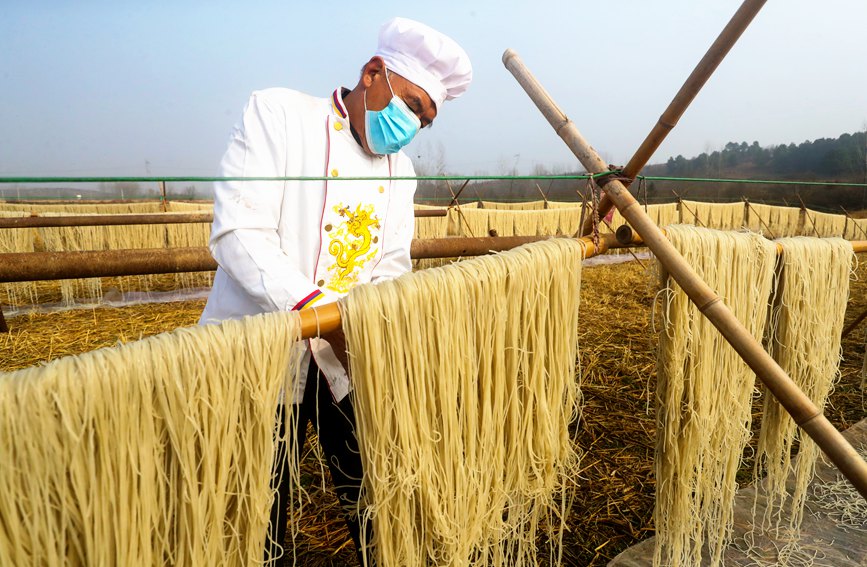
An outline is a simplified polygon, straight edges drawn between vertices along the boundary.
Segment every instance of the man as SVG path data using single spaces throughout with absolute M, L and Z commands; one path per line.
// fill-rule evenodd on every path
M 215 185 L 215 207 L 210 249 L 219 267 L 200 323 L 209 323 L 271 311 L 296 310 L 336 300 L 358 284 L 392 278 L 412 270 L 409 254 L 414 225 L 413 208 L 415 181 L 389 181 L 388 177 L 414 177 L 413 165 L 400 149 L 437 117 L 443 102 L 460 96 L 471 82 L 472 70 L 468 56 L 452 39 L 420 23 L 396 17 L 381 26 L 377 53 L 365 64 L 355 89 L 338 88 L 327 100 L 287 89 L 277 88 L 254 92 L 250 99 L 221 164 L 223 177 L 328 177 L 327 181 L 224 181 Z M 294 401 L 300 404 L 296 451 L 303 447 L 308 420 L 316 427 L 357 550 L 362 548 L 357 506 L 361 480 L 361 465 L 355 435 L 343 332 L 339 330 L 307 344 Z M 289 485 L 281 482 L 272 512 L 271 543 L 284 543 Z M 269 544 L 268 557 L 277 559 L 283 550 Z M 382 180 L 343 180 L 339 177 L 378 177 Z

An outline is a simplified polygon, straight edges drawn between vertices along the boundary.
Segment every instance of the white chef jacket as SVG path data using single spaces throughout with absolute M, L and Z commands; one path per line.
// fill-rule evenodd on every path
M 209 248 L 219 266 L 200 323 L 205 324 L 267 312 L 298 309 L 337 300 L 355 285 L 395 277 L 411 270 L 410 247 L 413 233 L 415 181 L 339 181 L 338 177 L 414 177 L 412 162 L 404 153 L 374 157 L 365 153 L 352 134 L 340 87 L 328 99 L 316 98 L 283 87 L 253 92 L 221 163 L 221 177 L 329 177 L 329 181 L 228 181 L 215 183 L 214 217 Z M 302 366 L 294 399 L 299 402 L 303 394 L 309 357 L 313 356 L 326 378 L 335 399 L 339 401 L 350 391 L 349 378 L 326 341 L 312 338 L 304 347 Z

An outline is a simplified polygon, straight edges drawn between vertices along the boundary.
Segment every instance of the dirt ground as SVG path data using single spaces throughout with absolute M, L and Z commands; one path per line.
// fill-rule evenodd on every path
M 655 423 L 652 395 L 655 382 L 655 333 L 653 329 L 652 307 L 657 290 L 651 261 L 644 260 L 642 266 L 638 262 L 585 268 L 582 295 L 582 326 L 580 330 L 582 388 L 585 404 L 580 421 L 576 426 L 576 438 L 584 454 L 565 540 L 564 565 L 603 565 L 625 548 L 654 534 L 652 520 L 654 485 L 652 473 Z M 64 356 L 133 340 L 197 322 L 204 301 L 192 301 L 28 314 L 7 318 L 11 332 L 0 335 L 0 370 L 12 370 Z M 295 550 L 299 565 L 316 566 L 352 564 L 354 555 L 334 499 L 315 459 L 309 455 L 303 465 L 303 478 L 313 502 L 302 519 Z M 825 413 L 837 428 L 846 428 L 865 416 L 860 376 L 867 321 L 844 340 L 841 377 Z M 847 324 L 867 308 L 867 267 L 859 267 L 853 275 Z M 748 462 L 741 478 L 750 479 Z

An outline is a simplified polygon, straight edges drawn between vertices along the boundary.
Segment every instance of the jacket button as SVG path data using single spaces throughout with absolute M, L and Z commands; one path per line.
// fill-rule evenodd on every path
M 333 227 L 332 226 L 331 224 L 326 224 L 324 227 L 324 229 L 326 232 L 331 231 Z
M 378 192 L 380 193 L 384 193 L 385 190 L 383 186 L 379 186 L 378 188 Z
M 339 131 L 343 129 L 343 127 L 342 123 L 338 122 L 335 122 L 334 126 L 334 130 Z
M 338 175 L 338 170 L 336 169 L 332 169 L 331 172 L 331 176 L 333 177 L 337 177 Z
M 317 286 L 319 287 L 323 287 L 325 283 L 325 281 L 324 280 L 320 280 L 317 282 Z

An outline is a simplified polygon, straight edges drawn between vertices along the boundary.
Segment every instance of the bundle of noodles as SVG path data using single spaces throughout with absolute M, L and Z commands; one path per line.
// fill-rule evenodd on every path
M 488 236 L 488 222 L 486 212 L 481 209 L 467 209 L 461 206 L 450 208 L 448 212 L 448 236 L 484 237 Z
M 844 236 L 847 240 L 867 240 L 867 219 L 855 219 L 851 217 L 847 219 L 846 230 Z
M 566 202 L 548 201 L 547 204 L 549 209 L 562 208 L 577 208 L 580 210 L 581 205 L 581 201 Z
M 706 204 L 696 201 L 680 200 L 681 222 L 685 224 L 707 227 L 707 213 Z
M 558 208 L 560 209 L 552 209 L 529 211 L 514 211 L 510 213 L 514 216 L 515 235 L 522 236 L 546 236 L 565 235 L 572 236 L 577 231 L 580 220 L 580 209 Z
M 677 203 L 668 203 L 664 204 L 660 204 L 648 205 L 646 212 L 655 223 L 660 227 L 664 227 L 670 224 L 676 224 L 680 223 L 680 215 Z
M 59 227 L 42 227 L 37 230 L 45 252 L 77 251 L 119 250 L 143 248 L 166 248 L 166 225 L 148 225 L 81 226 Z M 77 299 L 100 300 L 102 296 L 102 284 L 99 277 L 73 280 L 62 280 L 60 285 L 64 304 L 71 305 Z M 134 278 L 139 289 L 147 290 L 150 286 L 149 276 L 138 276 Z M 40 215 L 47 217 L 95 213 L 71 212 L 59 212 L 47 211 Z
M 581 216 L 581 206 L 576 207 L 562 207 L 555 209 L 559 214 L 559 234 L 566 236 L 572 236 L 578 233 L 580 228 Z
M 214 205 L 212 201 L 186 202 L 182 201 L 167 201 L 167 212 L 202 212 L 204 211 L 213 212 Z
M 415 205 L 416 210 L 440 210 L 447 214 L 441 217 L 415 217 L 414 238 L 419 239 L 430 239 L 445 238 L 449 233 L 449 229 L 450 219 L 448 215 L 449 209 L 445 207 L 430 206 L 422 205 Z M 425 269 L 450 263 L 454 259 L 446 258 L 432 258 L 430 259 L 423 259 L 413 260 L 413 265 L 414 269 Z
M 450 221 L 450 233 L 457 236 L 476 237 L 486 237 L 492 235 L 492 231 L 498 236 L 511 236 L 515 235 L 514 211 L 483 209 L 456 209 L 450 209 L 449 215 Z
M 0 565 L 253 565 L 262 561 L 272 493 L 269 484 L 275 451 L 275 418 L 282 386 L 295 372 L 299 319 L 295 312 L 259 316 L 212 326 L 185 329 L 11 373 L 0 374 L 0 526 Z
M 11 253 L 34 252 L 35 248 L 36 231 L 32 228 L 2 228 L 0 232 L 0 253 Z M 34 282 L 17 282 L 13 283 L 3 283 L 2 288 L 4 298 L 0 302 L 9 305 L 21 305 L 25 303 L 36 303 L 38 299 L 37 289 Z M 18 211 L 0 211 L 0 218 L 18 218 L 30 215 L 29 213 Z
M 580 208 L 558 208 L 535 212 L 538 216 L 537 235 L 557 235 L 570 236 L 574 235 L 579 228 L 580 218 Z
M 481 208 L 481 200 L 476 200 L 478 201 L 468 202 L 460 202 L 455 206 L 460 206 L 461 208 L 468 209 L 472 209 Z
M 0 210 L 9 211 L 24 211 L 41 215 L 47 212 L 63 212 L 73 214 L 112 214 L 135 213 L 150 213 L 161 212 L 161 206 L 159 202 L 126 202 L 89 204 L 76 202 L 72 203 L 26 204 L 10 203 L 0 203 Z
M 772 356 L 806 395 L 821 409 L 838 377 L 841 352 L 841 335 L 848 296 L 853 250 L 849 242 L 839 238 L 827 239 L 796 237 L 776 241 L 782 248 L 779 282 L 769 332 L 769 349 Z M 812 479 L 819 450 L 811 438 L 800 436 L 793 419 L 766 390 L 756 464 L 757 477 L 766 472 L 765 489 L 768 500 L 765 517 L 766 526 L 774 516 L 778 529 L 781 518 L 788 517 L 789 527 L 797 532 L 802 519 L 807 486 Z M 793 470 L 795 481 L 791 496 L 787 492 L 787 477 Z M 793 463 L 792 447 L 800 441 L 797 460 Z M 790 497 L 789 508 L 784 510 Z
M 708 227 L 720 230 L 741 230 L 744 226 L 745 222 L 745 203 L 712 203 L 708 205 L 707 217 Z
M 515 224 L 516 218 L 516 213 L 525 211 L 517 210 L 501 210 L 495 209 L 491 210 L 469 211 L 472 213 L 479 212 L 487 218 L 488 229 L 487 232 L 492 236 L 513 236 L 517 234 L 517 228 Z M 526 211 L 530 213 L 536 211 Z
M 114 250 L 152 248 L 164 248 L 166 244 L 166 230 L 165 225 L 155 224 L 146 225 L 138 224 L 128 225 L 90 226 L 55 227 L 42 227 L 38 229 L 41 238 L 46 251 Z M 45 217 L 57 217 L 77 215 L 91 215 L 95 213 L 46 212 L 39 215 Z
M 657 493 L 654 515 L 656 534 L 654 565 L 702 565 L 702 549 L 706 545 L 710 565 L 719 565 L 733 523 L 733 500 L 737 486 L 735 477 L 744 447 L 750 435 L 750 410 L 755 376 L 734 350 L 673 281 L 669 281 L 664 291 L 663 312 L 664 327 L 659 340 L 657 408 L 657 443 L 655 465 Z M 761 339 L 766 324 L 768 301 L 772 289 L 776 251 L 774 244 L 756 233 L 723 232 L 686 225 L 668 226 L 668 238 L 696 271 L 730 306 L 734 314 L 754 337 Z
M 691 224 L 721 230 L 738 230 L 744 227 L 745 207 L 744 203 L 711 203 L 683 200 L 681 204 L 681 218 L 683 224 Z
M 421 210 L 436 210 L 444 212 L 444 216 L 438 217 L 416 217 L 415 221 L 414 238 L 423 239 L 445 238 L 448 234 L 448 208 L 444 207 L 431 207 L 416 205 L 415 208 Z
M 803 236 L 832 237 L 842 237 L 845 229 L 846 221 L 846 217 L 841 215 L 817 212 L 807 209 L 805 212 L 806 217 L 803 228 Z
M 207 222 L 200 222 L 198 223 L 177 223 L 165 225 L 165 243 L 169 248 L 190 247 L 207 247 L 209 242 L 211 228 L 211 224 Z M 190 211 L 189 213 L 209 214 L 210 211 Z
M 535 236 L 542 231 L 547 231 L 551 230 L 552 220 L 555 221 L 559 220 L 559 216 L 556 211 L 538 210 L 531 210 L 521 210 L 507 211 L 507 214 L 512 218 L 513 228 L 513 235 L 522 236 Z M 557 226 L 553 228 L 556 234 Z M 544 225 L 540 227 L 540 222 Z
M 546 208 L 545 201 L 541 200 L 536 201 L 522 202 L 504 202 L 482 201 L 481 204 L 481 208 L 487 209 L 506 210 L 540 210 Z
M 537 535 L 547 530 L 552 564 L 560 564 L 560 537 L 578 460 L 568 426 L 577 417 L 580 393 L 576 379 L 577 333 L 582 247 L 575 239 L 550 239 L 505 252 L 416 273 L 376 285 L 355 287 L 341 304 L 352 374 L 367 506 L 361 514 L 372 523 L 377 566 L 476 565 L 536 565 Z
M 752 231 L 761 233 L 768 237 L 774 238 L 794 236 L 799 235 L 802 229 L 802 215 L 800 209 L 792 207 L 783 207 L 760 204 L 747 203 L 747 228 Z

